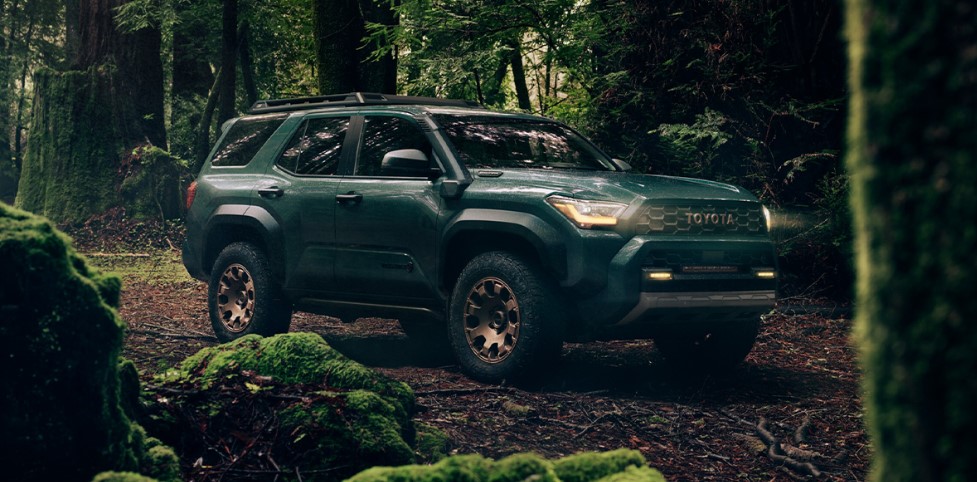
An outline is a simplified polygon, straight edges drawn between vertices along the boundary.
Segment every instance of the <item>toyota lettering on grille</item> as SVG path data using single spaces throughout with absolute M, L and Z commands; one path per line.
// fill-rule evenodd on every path
M 688 224 L 701 225 L 731 225 L 735 224 L 735 219 L 732 214 L 706 213 L 686 213 Z

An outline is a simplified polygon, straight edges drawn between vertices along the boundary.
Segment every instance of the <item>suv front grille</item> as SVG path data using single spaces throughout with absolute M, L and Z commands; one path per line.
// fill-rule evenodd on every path
M 642 208 L 635 218 L 635 234 L 666 234 L 683 235 L 742 234 L 746 235 L 766 234 L 766 222 L 760 205 L 753 203 L 728 203 L 720 205 L 706 204 L 650 204 Z

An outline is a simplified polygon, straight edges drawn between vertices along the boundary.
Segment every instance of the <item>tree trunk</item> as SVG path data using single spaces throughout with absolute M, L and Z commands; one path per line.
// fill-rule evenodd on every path
M 241 24 L 238 34 L 239 42 L 239 52 L 240 56 L 242 77 L 244 82 L 248 106 L 254 104 L 257 100 L 257 90 L 254 69 L 251 57 L 249 41 L 250 33 L 249 23 L 246 19 Z
M 517 41 L 513 41 L 510 45 L 512 49 L 510 59 L 513 77 L 519 108 L 525 110 L 530 110 L 532 107 L 527 84 L 520 45 Z
M 196 131 L 191 171 L 194 175 L 199 171 L 211 147 L 210 132 L 213 116 L 218 100 L 220 93 L 220 87 L 223 75 L 223 71 L 219 70 L 216 75 L 205 106 L 203 111 L 200 116 Z
M 65 57 L 69 63 L 78 57 L 78 52 L 81 42 L 79 28 L 80 30 L 80 4 L 81 0 L 66 0 L 65 5 Z
M 125 206 L 119 190 L 129 175 L 137 175 L 140 168 L 130 154 L 135 147 L 149 143 L 162 147 L 166 145 L 163 112 L 163 76 L 160 55 L 161 37 L 158 29 L 146 28 L 125 34 L 115 29 L 114 14 L 122 0 L 86 0 L 79 5 L 78 45 L 75 58 L 70 62 L 74 70 L 63 72 L 44 70 L 35 74 L 33 113 L 16 203 L 22 208 L 47 216 L 56 222 L 79 221 L 112 207 Z
M 321 94 L 332 94 L 350 92 L 358 89 L 358 54 L 356 50 L 360 43 L 362 34 L 362 20 L 359 16 L 357 0 L 313 0 L 313 15 L 316 52 L 316 67 L 318 88 Z
M 119 167 L 119 153 L 128 147 L 121 134 L 122 128 L 113 107 L 117 104 L 115 79 L 116 73 L 112 67 L 93 68 L 86 71 L 57 72 L 52 70 L 42 70 L 35 74 L 34 115 L 29 129 L 28 148 L 22 169 L 16 203 L 20 207 L 59 222 L 79 222 L 91 215 L 121 204 L 121 197 L 116 187 Z
M 223 0 L 223 18 L 221 64 L 221 69 L 224 73 L 220 85 L 220 98 L 218 112 L 218 122 L 222 123 L 235 116 L 236 112 L 235 106 L 237 42 L 238 14 L 238 0 Z
M 977 369 L 977 299 L 974 295 L 977 277 L 974 255 L 977 250 L 977 204 L 972 197 L 977 178 L 977 8 L 968 0 L 847 0 L 846 31 L 849 41 L 851 103 L 849 116 L 847 165 L 851 176 L 857 259 L 857 333 L 861 350 L 868 425 L 874 451 L 872 478 L 882 481 L 920 481 L 971 480 L 977 472 L 977 437 L 977 385 L 973 379 Z
M 366 21 L 386 25 L 396 25 L 397 20 L 389 2 L 376 2 L 372 0 L 313 0 L 314 33 L 316 45 L 316 65 L 317 81 L 320 93 L 329 94 L 363 91 L 387 93 L 396 93 L 396 60 L 391 52 L 376 60 L 370 59 L 378 46 L 371 44 L 363 46 L 363 40 L 366 33 Z

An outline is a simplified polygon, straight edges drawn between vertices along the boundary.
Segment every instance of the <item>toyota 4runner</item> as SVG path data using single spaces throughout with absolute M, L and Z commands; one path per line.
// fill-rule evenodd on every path
M 188 192 L 187 236 L 182 259 L 190 275 L 209 283 L 209 312 L 214 331 L 222 342 L 251 333 L 268 335 L 288 330 L 293 309 L 352 318 L 371 316 L 398 319 L 409 337 L 446 337 L 465 373 L 487 382 L 518 378 L 538 371 L 558 356 L 563 341 L 651 337 L 667 361 L 683 367 L 722 368 L 739 362 L 752 350 L 762 314 L 772 309 L 776 298 L 776 255 L 768 234 L 769 214 L 750 192 L 735 186 L 705 180 L 630 173 L 626 162 L 610 158 L 568 126 L 537 116 L 489 111 L 467 101 L 357 93 L 259 102 L 245 115 L 225 123 L 223 133 Z

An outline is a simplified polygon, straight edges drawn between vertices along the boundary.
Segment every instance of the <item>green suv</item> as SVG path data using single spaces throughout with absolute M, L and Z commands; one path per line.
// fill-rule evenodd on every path
M 447 339 L 463 370 L 476 379 L 495 382 L 534 374 L 558 357 L 563 341 L 651 337 L 667 360 L 682 367 L 721 368 L 740 362 L 753 347 L 762 314 L 772 309 L 776 299 L 776 255 L 768 234 L 769 214 L 753 195 L 740 187 L 704 180 L 629 173 L 628 163 L 612 159 L 568 126 L 539 116 L 489 111 L 466 101 L 356 93 L 257 102 L 247 115 L 230 120 L 188 193 L 187 235 L 182 260 L 191 275 L 209 283 L 209 313 L 215 333 L 222 342 L 251 333 L 266 335 L 287 331 L 293 309 L 351 318 L 371 316 L 398 319 L 408 336 Z

